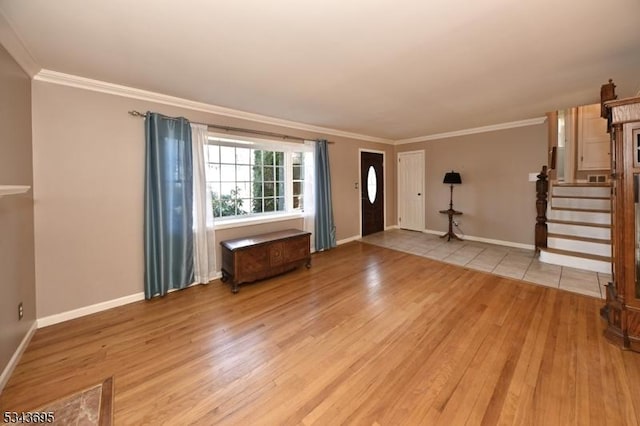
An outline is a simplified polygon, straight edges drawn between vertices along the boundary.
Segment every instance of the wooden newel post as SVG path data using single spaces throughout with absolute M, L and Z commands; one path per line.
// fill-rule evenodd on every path
M 546 213 L 547 207 L 548 183 L 547 166 L 545 165 L 538 176 L 537 174 L 536 189 L 536 205 L 537 213 L 535 229 L 535 248 L 537 253 L 542 248 L 547 248 L 547 233 L 548 235 Z

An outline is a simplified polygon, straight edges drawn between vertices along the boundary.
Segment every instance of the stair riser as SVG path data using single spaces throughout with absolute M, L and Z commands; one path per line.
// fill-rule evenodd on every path
M 580 258 L 554 253 L 550 253 L 541 249 L 539 259 L 541 262 L 564 266 L 581 269 L 607 274 L 611 274 L 611 263 L 597 260 Z
M 551 206 L 554 208 L 576 208 L 585 210 L 589 209 L 604 210 L 609 210 L 611 206 L 610 199 L 595 199 L 573 198 L 561 198 L 553 197 L 551 201 Z
M 611 213 L 568 211 L 562 210 L 548 209 L 547 214 L 547 218 L 551 220 L 557 220 L 581 222 L 610 225 L 611 223 Z
M 610 187 L 598 187 L 594 186 L 576 187 L 552 186 L 552 196 L 576 196 L 599 197 L 610 197 L 611 189 Z
M 582 237 L 589 238 L 610 239 L 610 228 L 604 228 L 575 225 L 566 224 L 548 223 L 548 232 L 554 234 L 561 234 Z
M 605 244 L 581 241 L 553 237 L 549 237 L 547 244 L 549 248 L 553 248 L 570 251 L 581 253 L 603 256 L 611 256 L 611 248 L 610 244 Z

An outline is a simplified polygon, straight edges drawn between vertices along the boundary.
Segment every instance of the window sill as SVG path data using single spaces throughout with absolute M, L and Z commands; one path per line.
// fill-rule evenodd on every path
M 214 228 L 215 230 L 228 229 L 232 228 L 276 222 L 295 219 L 302 219 L 304 216 L 302 212 L 295 212 L 293 213 L 289 213 L 273 215 L 267 215 L 256 217 L 252 217 L 219 221 L 215 222 Z

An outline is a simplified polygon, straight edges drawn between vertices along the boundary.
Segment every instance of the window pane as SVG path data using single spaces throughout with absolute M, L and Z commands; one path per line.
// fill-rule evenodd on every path
M 276 181 L 283 181 L 285 180 L 284 167 L 277 167 L 276 170 Z
M 284 211 L 285 209 L 285 201 L 284 197 L 278 197 L 276 200 L 276 210 L 279 211 Z
M 250 181 L 251 179 L 251 166 L 247 165 L 238 165 L 236 168 L 236 180 L 241 181 Z
M 263 184 L 260 182 L 254 182 L 253 185 L 253 197 L 259 197 L 257 198 L 263 197 Z
M 263 208 L 263 199 L 261 198 L 256 198 L 252 200 L 252 213 L 261 213 L 264 211 Z
M 245 206 L 244 200 L 239 198 L 235 198 L 234 197 L 233 202 L 235 204 L 236 210 L 236 214 L 238 215 L 242 215 L 247 214 L 247 212 Z
M 236 189 L 236 185 L 235 182 L 222 182 L 221 185 L 221 193 L 220 191 L 221 196 L 231 196 L 233 191 L 234 193 Z
M 275 155 L 275 164 L 279 166 L 284 165 L 284 153 L 282 152 L 276 152 Z
M 263 179 L 263 170 L 261 166 L 254 166 L 253 169 L 253 180 L 256 181 L 262 181 Z
M 247 148 L 236 148 L 236 163 L 239 164 L 244 164 L 249 165 L 251 162 L 251 149 Z
M 222 165 L 220 166 L 221 170 L 221 181 L 228 181 L 226 182 L 235 181 L 236 179 L 235 173 L 237 168 L 233 165 Z
M 215 163 L 219 163 L 220 155 L 219 150 L 219 146 L 215 145 L 207 145 L 207 160 L 210 162 Z
M 251 212 L 252 212 L 251 209 L 252 205 L 251 202 L 252 200 L 248 198 L 246 198 L 240 200 L 241 204 L 242 212 L 241 214 L 247 214 Z
M 266 197 L 270 197 L 274 196 L 274 184 L 272 183 L 265 183 L 264 186 L 264 196 Z
M 250 182 L 237 182 L 236 185 L 237 193 L 237 197 L 242 198 L 247 198 L 251 196 L 251 186 L 252 186 Z
M 215 199 L 215 197 L 212 201 L 212 205 L 213 215 L 215 217 L 221 217 L 220 203 L 219 199 Z
M 296 152 L 294 153 L 292 153 L 292 162 L 295 166 L 296 165 L 302 164 L 302 153 Z
M 267 151 L 261 151 L 262 153 L 262 159 L 260 164 L 265 165 L 273 165 L 273 152 Z
M 369 201 L 373 204 L 375 202 L 377 193 L 377 183 L 376 172 L 373 166 L 370 166 L 368 170 L 367 177 L 367 192 Z
M 272 198 L 268 199 L 265 199 L 264 202 L 264 212 L 272 212 L 275 210 L 275 206 L 274 199 Z
M 220 179 L 220 165 L 216 164 L 209 163 L 205 169 L 205 177 L 207 181 L 219 181 Z
M 221 163 L 226 163 L 231 164 L 235 163 L 235 149 L 236 148 L 232 147 L 221 146 L 220 148 L 221 154 Z
M 294 196 L 293 199 L 293 207 L 294 209 L 298 209 L 301 208 L 301 197 L 297 196 Z
M 272 167 L 267 167 L 265 166 L 263 170 L 264 176 L 263 174 L 264 180 L 265 181 L 274 181 L 274 168 Z
M 214 197 L 219 197 L 220 193 L 220 183 L 218 182 L 208 182 L 207 185 L 207 187 Z
M 235 216 L 236 215 L 235 210 L 230 202 L 223 202 L 222 204 L 221 213 L 221 217 Z
M 253 150 L 253 164 L 260 165 L 258 164 L 262 164 L 262 151 L 258 150 Z
M 293 182 L 293 195 L 300 195 L 302 192 L 302 183 L 300 182 Z
M 302 168 L 299 166 L 294 165 L 293 168 L 293 178 L 294 180 L 298 180 L 302 179 Z
M 275 188 L 276 186 L 276 196 L 284 196 L 285 194 L 285 184 L 283 183 L 276 183 Z
M 241 200 L 237 200 L 230 195 L 222 195 L 220 199 L 214 199 L 213 201 L 214 215 L 217 217 L 224 217 L 233 216 L 237 214 L 242 214 Z

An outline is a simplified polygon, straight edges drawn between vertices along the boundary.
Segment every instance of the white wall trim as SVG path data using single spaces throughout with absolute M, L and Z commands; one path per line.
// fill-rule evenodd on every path
M 316 133 L 323 135 L 330 135 L 365 141 L 394 145 L 393 140 L 349 132 L 276 118 L 190 100 L 135 88 L 82 77 L 58 72 L 46 69 L 42 69 L 34 76 L 34 80 L 88 90 L 103 93 L 158 103 L 235 118 L 248 120 L 259 123 L 284 127 Z
M 4 13 L 0 9 L 0 45 L 4 46 L 10 54 L 20 66 L 30 77 L 34 77 L 41 69 L 31 53 L 27 48 L 26 45 L 20 37 L 9 20 Z
M 144 299 L 144 292 L 134 294 L 118 298 L 72 310 L 44 317 L 37 320 L 38 328 L 40 328 L 81 317 L 106 310 L 116 307 L 139 301 Z
M 85 316 L 103 311 L 146 299 L 143 291 L 142 292 L 110 300 L 60 313 L 37 319 L 37 326 L 40 328 Z M 197 285 L 208 285 L 213 281 L 218 279 L 222 276 L 220 271 L 218 271 L 209 284 L 193 283 L 186 287 L 181 289 L 175 288 L 173 289 L 169 289 L 168 293 L 181 290 Z
M 507 129 L 537 125 L 542 124 L 547 120 L 546 116 L 544 117 L 539 117 L 523 120 L 503 123 L 448 132 L 422 136 L 405 139 L 396 140 L 394 145 L 400 145 L 413 143 L 454 137 L 488 132 Z
M 338 246 L 349 243 L 350 242 L 355 241 L 361 238 L 361 236 L 360 235 L 357 235 L 350 237 L 340 240 L 336 242 L 337 246 Z
M 392 226 L 387 226 L 385 229 L 385 231 L 395 229 L 400 229 L 398 225 L 390 225 Z
M 531 250 L 535 250 L 535 245 L 514 242 L 499 240 L 492 239 L 467 235 L 462 238 L 465 240 L 480 242 L 504 246 L 517 248 Z M 441 235 L 445 233 L 444 231 L 426 229 L 422 232 L 437 235 Z
M 0 375 L 0 394 L 5 386 L 32 338 L 35 333 L 37 329 L 37 321 L 33 321 L 31 326 L 23 338 L 20 344 L 16 350 L 6 366 Z

